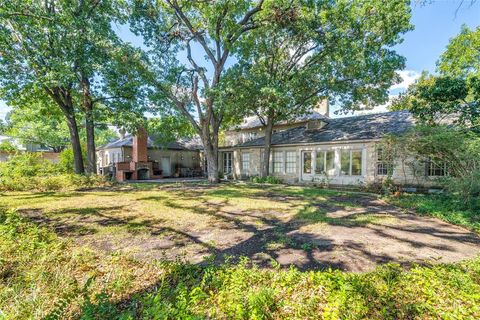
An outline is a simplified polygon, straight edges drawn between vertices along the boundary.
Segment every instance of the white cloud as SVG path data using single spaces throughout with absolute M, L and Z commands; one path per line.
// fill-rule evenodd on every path
M 420 72 L 413 70 L 401 70 L 396 73 L 400 75 L 402 79 L 403 80 L 399 83 L 394 85 L 389 89 L 392 90 L 405 90 L 419 78 L 421 74 Z

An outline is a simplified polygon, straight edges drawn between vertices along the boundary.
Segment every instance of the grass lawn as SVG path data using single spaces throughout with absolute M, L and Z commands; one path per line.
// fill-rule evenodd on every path
M 480 242 L 476 234 L 433 218 L 416 216 L 388 204 L 374 195 L 303 187 L 241 184 L 224 184 L 219 186 L 174 184 L 166 185 L 138 184 L 81 192 L 35 193 L 5 193 L 0 195 L 0 318 L 41 318 L 126 319 L 145 318 L 174 319 L 235 318 L 244 319 L 317 318 L 384 319 L 444 317 L 480 317 L 480 260 L 474 257 L 480 253 Z M 452 263 L 468 257 L 466 262 Z

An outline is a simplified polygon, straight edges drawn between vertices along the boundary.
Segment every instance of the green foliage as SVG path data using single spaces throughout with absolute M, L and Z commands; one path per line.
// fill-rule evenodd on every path
M 317 104 L 323 98 L 339 101 L 344 111 L 355 110 L 364 107 L 369 107 L 386 100 L 389 87 L 399 79 L 395 71 L 404 67 L 404 59 L 390 48 L 402 41 L 402 34 L 410 30 L 410 9 L 406 1 L 354 1 L 349 5 L 345 2 L 326 2 L 276 1 L 268 4 L 267 8 L 259 14 L 264 22 L 262 27 L 254 30 L 244 37 L 239 46 L 239 62 L 231 71 L 231 82 L 224 92 L 235 98 L 231 101 L 241 111 L 259 115 L 265 119 L 272 114 L 277 122 L 304 114 Z M 359 18 L 363 23 L 358 24 Z
M 438 69 L 443 74 L 464 78 L 473 75 L 480 77 L 480 26 L 473 30 L 469 29 L 467 26 L 463 26 L 460 34 L 451 39 L 447 47 L 447 49 L 442 55 L 438 63 Z
M 37 143 L 52 148 L 55 152 L 59 152 L 69 144 L 69 134 L 68 127 L 64 121 L 64 117 L 59 108 L 46 101 L 33 99 L 28 101 L 16 101 L 21 104 L 14 104 L 11 112 L 9 113 L 8 120 L 9 127 L 8 134 L 20 139 L 25 143 Z
M 165 145 L 171 142 L 173 142 L 180 138 L 191 137 L 195 135 L 195 132 L 190 122 L 183 116 L 164 115 L 159 118 L 149 118 L 147 125 L 148 131 L 150 136 L 154 138 L 156 143 L 160 145 Z
M 250 181 L 254 183 L 259 183 L 276 184 L 280 184 L 281 182 L 281 180 L 277 177 L 273 176 L 259 177 L 261 176 L 250 177 Z
M 446 165 L 448 175 L 438 179 L 436 182 L 444 186 L 451 194 L 460 197 L 466 206 L 470 204 L 475 205 L 480 193 L 480 180 L 478 180 L 480 163 L 480 136 L 474 132 L 460 128 L 441 125 L 435 126 L 430 126 L 420 125 L 406 134 L 401 136 L 390 136 L 385 138 L 381 144 L 386 159 L 394 159 L 399 162 L 402 166 L 406 165 L 420 178 L 425 179 L 425 166 L 429 161 L 441 165 Z
M 74 175 L 71 161 L 73 154 L 67 150 L 62 153 L 60 164 L 54 164 L 50 161 L 43 158 L 40 153 L 32 153 L 28 152 L 22 153 L 18 153 L 11 157 L 5 162 L 0 164 L 0 191 L 25 191 L 29 190 L 48 191 L 67 190 L 100 186 L 105 186 L 109 184 L 103 177 L 94 175 L 90 176 Z
M 10 141 L 4 141 L 0 143 L 0 151 L 10 152 L 14 152 L 17 151 L 17 147 Z
M 133 317 L 144 319 L 156 318 L 165 319 L 203 319 L 207 318 L 224 319 L 402 319 L 447 317 L 458 318 L 478 317 L 480 311 L 478 307 L 480 284 L 478 278 L 480 270 L 480 260 L 475 260 L 456 265 L 422 266 L 414 266 L 408 271 L 395 264 L 386 265 L 366 274 L 343 273 L 338 271 L 301 272 L 294 268 L 287 270 L 266 270 L 248 266 L 248 260 L 243 260 L 239 265 L 209 266 L 196 266 L 173 263 L 161 264 L 164 271 L 153 291 L 135 296 L 129 307 L 121 314 L 126 318 Z M 113 305 L 113 301 L 102 301 L 96 308 L 108 309 Z
M 444 122 L 451 123 L 455 123 L 460 125 L 473 126 L 480 124 L 480 81 L 478 77 L 463 78 L 444 76 L 435 76 L 424 73 L 415 84 L 410 87 L 406 93 L 395 100 L 390 110 L 408 110 L 423 123 L 427 123 L 432 125 Z
M 65 173 L 74 173 L 74 156 L 73 151 L 71 148 L 67 148 L 60 153 L 59 156 L 58 168 L 60 172 Z M 86 157 L 86 156 L 85 152 L 83 152 L 83 158 L 85 161 Z M 81 149 L 84 151 L 85 149 L 86 148 Z
M 7 177 L 17 178 L 18 177 L 31 177 L 43 175 L 48 175 L 54 173 L 55 169 L 54 165 L 50 161 L 43 159 L 40 153 L 35 153 L 25 152 L 23 153 L 19 153 L 9 158 L 9 160 L 3 163 L 0 163 L 0 178 L 3 179 Z
M 404 194 L 399 197 L 390 197 L 386 198 L 390 203 L 404 208 L 411 209 L 422 215 L 432 216 L 454 224 L 466 227 L 480 234 L 480 218 L 478 210 L 480 207 L 480 198 L 474 199 L 477 203 L 475 206 L 467 207 L 461 199 L 443 194 L 444 195 L 424 194 Z

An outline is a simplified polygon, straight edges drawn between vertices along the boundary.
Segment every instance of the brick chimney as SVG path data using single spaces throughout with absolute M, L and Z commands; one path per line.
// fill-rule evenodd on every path
M 146 130 L 142 127 L 138 129 L 136 134 L 133 138 L 133 140 L 132 161 L 137 163 L 138 162 L 146 162 L 148 161 L 147 150 L 147 144 L 148 138 Z

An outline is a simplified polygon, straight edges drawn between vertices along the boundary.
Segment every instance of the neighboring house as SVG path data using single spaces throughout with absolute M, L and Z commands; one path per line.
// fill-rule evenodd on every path
M 385 163 L 377 143 L 387 135 L 400 135 L 414 126 L 413 116 L 407 111 L 399 111 L 340 118 L 330 118 L 325 114 L 317 114 L 303 122 L 296 122 L 289 124 L 290 128 L 285 129 L 280 125 L 272 137 L 272 151 L 270 157 L 270 174 L 288 183 L 322 183 L 334 185 L 350 185 L 367 184 L 381 181 L 386 178 L 389 166 L 393 168 L 393 181 L 398 184 L 416 186 L 426 186 L 434 184 L 434 177 L 445 175 L 446 169 L 432 164 L 418 163 L 417 167 L 411 164 L 415 161 L 411 158 L 409 166 L 399 160 L 394 163 Z M 219 162 L 223 173 L 237 180 L 259 175 L 265 157 L 263 152 L 264 138 L 261 132 L 257 131 L 253 139 L 248 139 L 237 144 L 221 148 L 219 155 Z M 233 131 L 235 136 L 244 137 L 252 132 L 252 128 L 244 127 Z
M 163 145 L 159 144 L 151 137 L 147 137 L 145 132 L 143 135 L 131 136 L 127 136 L 105 145 L 97 149 L 97 160 L 98 172 L 105 175 L 110 174 L 116 176 L 117 180 L 131 180 L 154 179 L 166 177 L 171 177 L 200 175 L 203 171 L 200 151 L 201 145 L 197 139 L 182 139 Z
M 59 159 L 59 153 L 53 151 L 52 149 L 38 143 L 22 142 L 18 139 L 13 137 L 8 136 L 0 135 L 0 146 L 3 144 L 9 144 L 13 146 L 16 150 L 24 152 L 36 152 L 41 153 L 42 157 L 53 162 L 54 163 L 58 163 Z M 12 152 L 4 151 L 0 150 L 0 162 L 4 162 L 8 160 L 8 159 L 12 154 Z

